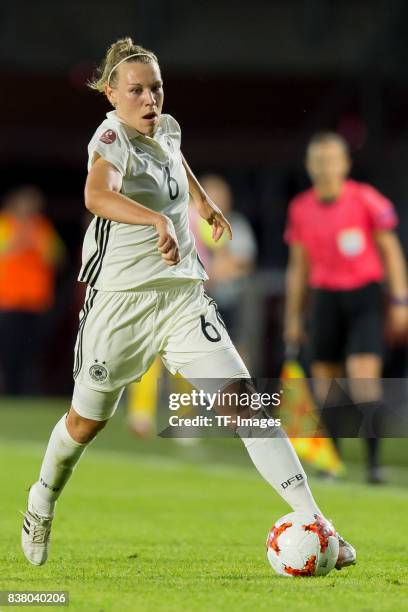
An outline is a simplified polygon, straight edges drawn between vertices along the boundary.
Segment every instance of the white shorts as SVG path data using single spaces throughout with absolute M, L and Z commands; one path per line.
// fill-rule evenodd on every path
M 121 292 L 104 292 L 88 288 L 83 309 L 80 314 L 79 330 L 75 348 L 74 373 L 75 384 L 73 402 L 74 409 L 83 417 L 98 420 L 104 420 L 112 416 L 125 386 L 132 382 L 139 381 L 159 354 L 167 369 L 173 374 L 178 372 L 189 380 L 211 378 L 217 379 L 248 378 L 249 374 L 226 330 L 214 300 L 205 294 L 201 281 L 181 281 L 178 285 L 167 288 Z

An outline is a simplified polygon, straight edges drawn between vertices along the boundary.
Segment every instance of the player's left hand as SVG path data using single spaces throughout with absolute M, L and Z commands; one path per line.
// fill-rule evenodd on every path
M 402 305 L 397 305 L 395 304 L 390 306 L 389 315 L 389 320 L 392 333 L 398 336 L 405 335 L 408 331 L 408 306 Z
M 232 231 L 229 223 L 219 208 L 208 198 L 199 204 L 198 209 L 200 216 L 206 220 L 208 224 L 212 226 L 212 238 L 216 243 L 221 238 L 225 231 L 229 240 L 232 240 Z

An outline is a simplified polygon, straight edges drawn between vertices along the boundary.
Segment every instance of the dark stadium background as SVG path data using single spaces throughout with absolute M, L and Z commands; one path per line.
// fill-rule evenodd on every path
M 322 0 L 228 2 L 223 0 L 198 2 L 156 0 L 148 2 L 92 0 L 61 3 L 45 0 L 35 3 L 20 0 L 0 6 L 0 165 L 0 194 L 20 183 L 37 183 L 47 195 L 49 214 L 68 248 L 69 260 L 59 278 L 56 306 L 49 317 L 49 340 L 44 358 L 46 366 L 39 392 L 55 394 L 70 394 L 72 353 L 75 332 L 77 304 L 74 292 L 83 228 L 83 185 L 86 174 L 87 142 L 109 108 L 104 98 L 87 89 L 85 84 L 110 42 L 126 34 L 158 53 L 165 81 L 165 110 L 177 117 L 183 128 L 183 151 L 196 172 L 217 171 L 225 175 L 233 187 L 236 207 L 246 215 L 255 230 L 259 246 L 258 271 L 254 278 L 254 291 L 246 309 L 246 321 L 255 371 L 259 375 L 277 375 L 282 357 L 280 333 L 283 279 L 287 253 L 282 237 L 288 199 L 308 184 L 302 165 L 305 144 L 314 131 L 324 128 L 339 130 L 350 142 L 354 160 L 353 177 L 371 182 L 393 200 L 400 216 L 399 234 L 408 249 L 408 174 L 406 170 L 408 146 L 408 26 L 408 4 L 400 0 L 345 0 L 339 3 Z M 406 347 L 389 347 L 387 374 L 397 376 L 407 373 Z
M 70 404 L 74 344 L 83 294 L 76 283 L 86 217 L 83 199 L 88 141 L 110 107 L 102 96 L 86 88 L 86 82 L 112 42 L 127 35 L 158 54 L 165 82 L 165 110 L 182 124 L 183 152 L 196 173 L 217 172 L 225 176 L 233 188 L 235 207 L 248 218 L 258 241 L 258 261 L 241 308 L 243 348 L 255 377 L 278 377 L 284 357 L 282 318 L 287 250 L 282 238 L 289 199 L 309 184 L 303 167 L 304 147 L 313 132 L 323 129 L 337 130 L 349 141 L 354 162 L 352 177 L 373 184 L 394 202 L 400 218 L 398 233 L 408 255 L 408 0 L 144 0 L 5 0 L 0 3 L 0 207 L 8 190 L 21 184 L 37 184 L 47 196 L 47 213 L 67 246 L 67 261 L 58 276 L 56 302 L 44 321 L 44 351 L 29 373 L 35 384 L 27 397 L 6 397 L 0 384 L 0 591 L 5 590 L 70 590 L 70 610 L 89 612 L 271 610 L 313 612 L 324 607 L 333 612 L 403 610 L 407 599 L 408 459 L 406 438 L 387 438 L 380 443 L 386 486 L 365 484 L 365 447 L 359 439 L 343 439 L 340 448 L 347 469 L 338 480 L 317 473 L 316 464 L 304 462 L 317 502 L 342 535 L 358 548 L 358 565 L 325 578 L 283 581 L 274 575 L 264 556 L 267 529 L 290 508 L 259 476 L 238 439 L 198 439 L 153 437 L 137 438 L 130 431 L 129 392 L 106 430 L 91 445 L 58 504 L 50 561 L 41 569 L 26 563 L 20 547 L 21 512 L 25 507 L 28 488 L 36 479 L 50 432 Z M 397 344 L 388 333 L 385 376 L 406 378 L 408 371 L 408 339 Z M 408 424 L 405 401 L 392 397 Z M 173 384 L 165 378 L 162 397 Z M 402 380 L 401 388 L 406 398 L 408 385 Z M 168 404 L 164 401 L 158 416 L 163 416 Z

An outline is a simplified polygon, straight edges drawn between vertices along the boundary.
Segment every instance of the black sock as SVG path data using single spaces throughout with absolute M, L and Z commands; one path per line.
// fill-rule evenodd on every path
M 360 432 L 361 437 L 365 439 L 367 454 L 367 465 L 368 469 L 376 469 L 379 465 L 379 448 L 380 444 L 379 439 L 381 436 L 381 424 L 382 414 L 385 408 L 381 401 L 375 401 L 369 402 L 358 403 L 358 409 L 362 412 L 363 420 Z
M 379 438 L 366 438 L 367 452 L 367 461 L 369 469 L 374 469 L 378 468 L 379 462 Z
M 322 427 L 326 433 L 325 436 L 331 438 L 335 446 L 338 453 L 341 454 L 341 429 L 339 426 L 339 420 L 341 416 L 336 406 L 324 406 L 319 409 L 321 424 Z
M 367 448 L 367 461 L 369 469 L 374 469 L 378 468 L 379 458 L 380 442 L 378 438 L 366 438 Z

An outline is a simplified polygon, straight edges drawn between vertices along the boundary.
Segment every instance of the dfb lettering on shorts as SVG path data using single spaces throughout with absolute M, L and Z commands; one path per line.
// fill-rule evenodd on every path
M 295 483 L 297 483 L 304 480 L 304 478 L 302 474 L 300 473 L 291 477 L 287 480 L 281 483 L 281 486 L 284 490 Z
M 51 490 L 55 492 L 59 491 L 60 487 L 53 487 L 45 482 L 41 477 L 40 480 L 41 485 L 45 487 L 45 488 L 49 488 Z

